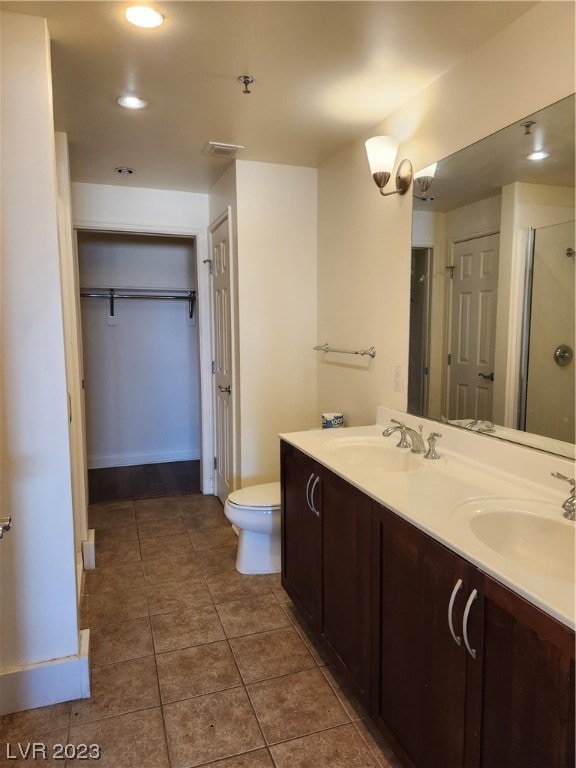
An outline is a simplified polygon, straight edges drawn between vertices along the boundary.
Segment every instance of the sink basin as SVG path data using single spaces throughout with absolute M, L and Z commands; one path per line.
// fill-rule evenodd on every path
M 418 468 L 421 462 L 421 456 L 412 453 L 406 449 L 398 449 L 392 444 L 385 442 L 383 437 L 349 437 L 332 439 L 323 449 L 328 457 L 348 467 L 360 467 L 381 472 L 401 472 L 412 471 Z
M 460 505 L 455 511 L 458 516 L 463 516 L 462 522 L 466 521 L 470 531 L 480 542 L 502 557 L 522 568 L 546 577 L 573 582 L 575 573 L 575 524 L 563 518 L 560 505 L 530 500 L 480 499 Z

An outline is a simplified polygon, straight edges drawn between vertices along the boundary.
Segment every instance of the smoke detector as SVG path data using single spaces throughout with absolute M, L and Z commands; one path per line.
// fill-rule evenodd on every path
M 239 150 L 246 148 L 242 145 L 228 144 L 209 141 L 205 146 L 202 152 L 205 155 L 230 159 L 235 157 Z

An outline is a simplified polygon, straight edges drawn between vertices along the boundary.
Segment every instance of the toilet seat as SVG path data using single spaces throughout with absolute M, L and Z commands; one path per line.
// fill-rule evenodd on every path
M 246 487 L 233 492 L 228 497 L 227 502 L 232 505 L 237 507 L 252 508 L 279 508 L 281 504 L 281 487 L 279 481 L 270 483 Z

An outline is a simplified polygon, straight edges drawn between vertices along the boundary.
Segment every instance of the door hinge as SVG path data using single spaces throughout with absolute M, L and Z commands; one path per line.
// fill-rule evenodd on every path
M 214 456 L 214 470 L 217 470 L 217 458 L 218 457 Z
M 451 354 L 450 352 L 447 356 L 447 365 L 451 366 Z
M 453 265 L 446 267 L 446 270 L 449 274 L 449 279 L 452 280 L 454 279 L 454 274 L 455 266 Z
M 216 372 L 216 362 L 214 359 L 211 363 L 211 370 L 212 374 L 215 374 Z

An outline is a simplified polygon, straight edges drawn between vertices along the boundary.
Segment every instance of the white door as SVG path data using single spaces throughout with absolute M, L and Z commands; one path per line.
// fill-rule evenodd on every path
M 499 235 L 495 234 L 455 244 L 452 289 L 450 351 L 448 374 L 448 419 L 492 419 L 496 314 L 498 273 Z
M 211 240 L 212 252 L 211 256 L 214 342 L 214 357 L 213 368 L 215 415 L 214 432 L 214 448 L 215 484 L 216 494 L 223 503 L 232 489 L 233 461 L 233 420 L 232 333 L 229 229 L 228 218 L 225 218 L 212 233 Z

